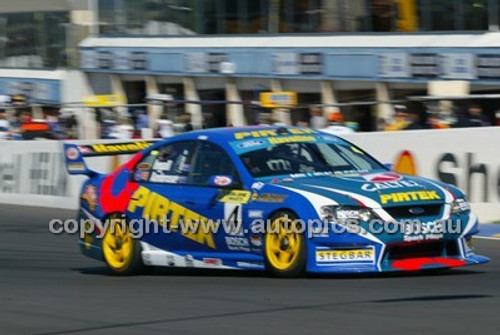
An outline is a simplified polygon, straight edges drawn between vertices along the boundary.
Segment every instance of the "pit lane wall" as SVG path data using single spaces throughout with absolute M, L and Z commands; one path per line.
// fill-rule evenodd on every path
M 59 141 L 41 140 L 43 141 L 0 141 L 0 203 L 7 204 L 72 209 L 78 208 L 78 197 L 82 183 L 87 177 L 83 176 L 71 176 L 67 174 L 63 154 L 63 144 Z M 99 172 L 108 173 L 128 159 L 127 154 L 122 156 L 92 157 L 85 158 L 87 165 L 92 169 Z M 99 141 L 99 143 L 113 143 L 118 141 L 108 141 Z
M 395 164 L 400 170 L 411 172 L 414 167 L 416 174 L 456 185 L 467 193 L 474 209 L 482 222 L 500 221 L 500 127 L 482 128 L 408 131 L 404 132 L 366 133 L 351 134 L 343 136 L 367 151 L 382 162 Z M 62 143 L 55 141 L 42 141 L 18 142 L 0 141 L 0 203 L 73 209 L 78 207 L 78 196 L 81 184 L 85 177 L 67 175 L 62 154 Z M 117 157 L 91 157 L 86 159 L 90 168 L 103 172 L 110 172 L 120 163 L 126 160 L 126 156 L 117 161 Z

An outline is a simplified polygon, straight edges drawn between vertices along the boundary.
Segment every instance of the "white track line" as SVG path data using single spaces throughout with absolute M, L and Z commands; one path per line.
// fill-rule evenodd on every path
M 500 241 L 500 238 L 496 237 L 479 236 L 473 236 L 473 238 L 488 240 L 491 240 Z

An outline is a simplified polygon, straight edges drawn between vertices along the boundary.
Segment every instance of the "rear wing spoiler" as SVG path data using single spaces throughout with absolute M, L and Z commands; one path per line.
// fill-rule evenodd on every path
M 86 175 L 90 177 L 97 175 L 99 173 L 90 169 L 89 169 L 84 159 L 86 157 L 111 156 L 123 155 L 136 153 L 146 149 L 157 141 L 148 140 L 150 141 L 109 142 L 111 143 L 80 144 L 70 143 L 63 143 L 63 150 L 65 159 L 66 169 L 70 175 Z

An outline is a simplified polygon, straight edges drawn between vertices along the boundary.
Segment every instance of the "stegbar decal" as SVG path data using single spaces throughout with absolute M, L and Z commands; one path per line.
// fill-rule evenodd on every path
M 386 194 L 380 194 L 381 203 L 384 204 L 393 203 L 408 202 L 420 200 L 421 201 L 438 200 L 442 199 L 437 192 L 438 191 L 433 190 L 431 191 L 422 191 L 402 192 Z
M 134 213 L 142 209 L 142 217 L 148 218 L 152 220 L 158 220 L 159 224 L 163 222 L 164 218 L 169 217 L 170 229 L 174 231 L 178 230 L 180 219 L 186 226 L 192 223 L 203 222 L 209 225 L 209 219 L 159 194 L 153 192 L 145 187 L 141 186 L 133 195 L 128 206 L 128 211 Z M 210 247 L 211 248 L 216 248 L 212 233 L 213 229 L 206 229 L 211 231 L 204 232 L 201 224 L 195 229 L 182 229 L 181 234 L 185 237 L 190 239 L 196 242 Z
M 345 249 L 326 249 L 318 248 L 315 254 L 316 258 L 316 262 L 321 265 L 327 265 L 339 263 L 345 264 L 348 263 L 375 263 L 375 251 L 373 247 L 367 247 L 369 248 Z
M 90 225 L 79 225 L 86 230 L 80 234 L 79 248 L 85 255 L 105 262 L 116 274 L 127 274 L 142 270 L 144 265 L 259 270 L 267 270 L 277 276 L 295 277 L 302 272 L 343 273 L 406 271 L 454 267 L 486 263 L 489 259 L 476 253 L 469 242 L 479 230 L 478 218 L 471 209 L 465 194 L 455 187 L 420 177 L 404 175 L 389 170 L 361 149 L 339 137 L 310 129 L 273 126 L 213 129 L 188 132 L 154 143 L 137 141 L 83 145 L 64 143 L 64 157 L 69 174 L 84 174 L 88 179 L 81 189 L 79 219 L 91 219 Z M 127 162 L 110 174 L 102 174 L 89 168 L 83 158 L 90 156 L 136 153 Z M 112 233 L 117 220 L 126 224 L 134 222 L 134 226 L 119 227 Z M 145 226 L 154 227 L 152 231 L 137 229 Z M 131 248 L 140 248 L 141 259 Z

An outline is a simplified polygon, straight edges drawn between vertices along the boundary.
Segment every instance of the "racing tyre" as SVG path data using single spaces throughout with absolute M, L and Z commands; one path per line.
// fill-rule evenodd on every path
M 302 273 L 305 269 L 307 257 L 306 241 L 300 227 L 296 221 L 297 217 L 292 213 L 285 211 L 280 211 L 271 216 L 270 221 L 270 226 L 264 237 L 264 257 L 267 270 L 274 276 L 286 278 L 296 277 Z
M 114 214 L 109 217 L 109 223 L 106 231 L 103 237 L 102 243 L 103 257 L 108 267 L 114 274 L 123 275 L 132 275 L 142 273 L 144 269 L 144 265 L 142 261 L 141 252 L 141 246 L 139 241 L 133 238 L 128 225 L 120 214 Z

